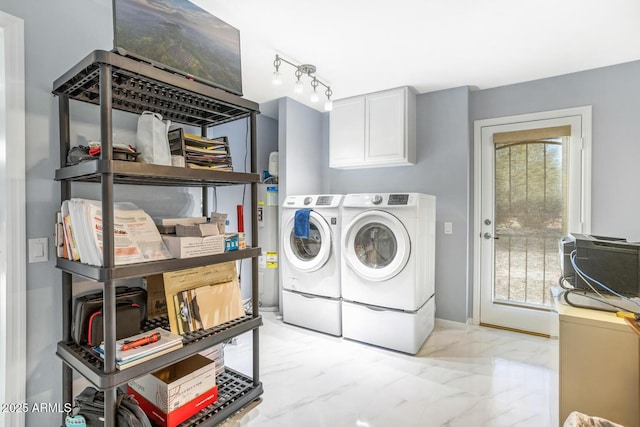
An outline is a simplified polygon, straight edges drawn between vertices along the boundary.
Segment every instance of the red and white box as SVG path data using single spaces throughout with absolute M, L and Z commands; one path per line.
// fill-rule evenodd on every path
M 130 386 L 128 386 L 128 393 L 134 396 L 140 407 L 154 423 L 161 427 L 175 427 L 199 412 L 206 407 L 216 402 L 218 397 L 218 385 L 183 405 L 168 413 L 163 412 L 162 410 L 139 394 Z
M 160 409 L 163 413 L 168 414 L 192 401 L 197 397 L 211 390 L 216 384 L 216 367 L 215 362 L 199 354 L 195 354 L 183 360 L 149 374 L 132 380 L 127 384 L 130 389 Z

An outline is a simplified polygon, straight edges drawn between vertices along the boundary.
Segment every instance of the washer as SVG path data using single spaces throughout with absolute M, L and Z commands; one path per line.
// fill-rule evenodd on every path
M 283 207 L 281 247 L 283 252 L 281 263 L 283 294 L 283 321 L 336 336 L 342 335 L 341 308 L 340 243 L 340 207 L 343 195 L 303 195 L 286 197 Z M 296 237 L 294 231 L 296 210 L 309 209 L 309 238 Z
M 435 196 L 416 193 L 378 193 L 374 194 L 350 194 L 345 196 L 342 207 L 341 248 L 342 252 L 341 269 L 343 306 L 342 311 L 344 337 L 408 353 L 415 354 L 433 329 L 435 318 L 435 286 L 434 282 L 435 250 Z

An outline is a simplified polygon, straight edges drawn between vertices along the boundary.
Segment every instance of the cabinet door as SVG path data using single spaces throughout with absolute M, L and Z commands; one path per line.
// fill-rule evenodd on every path
M 367 143 L 365 147 L 365 162 L 371 164 L 407 163 L 407 139 L 405 115 L 406 107 L 406 90 L 401 89 L 371 94 L 366 97 L 366 124 L 365 139 Z
M 364 160 L 365 144 L 365 116 L 364 97 L 356 97 L 334 102 L 333 110 L 330 115 L 330 159 L 329 166 L 335 168 L 346 167 L 361 166 Z

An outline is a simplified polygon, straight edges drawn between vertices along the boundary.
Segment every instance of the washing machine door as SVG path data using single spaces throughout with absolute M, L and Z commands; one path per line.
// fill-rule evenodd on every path
M 332 238 L 330 226 L 322 216 L 315 211 L 311 211 L 309 217 L 309 238 L 297 238 L 294 233 L 294 215 L 291 216 L 284 228 L 283 239 L 284 252 L 290 265 L 297 270 L 304 272 L 310 272 L 318 270 L 325 265 L 331 254 L 331 240 Z
M 361 213 L 352 219 L 343 232 L 342 251 L 347 264 L 362 278 L 372 281 L 383 281 L 391 279 L 403 270 L 410 256 L 411 244 L 409 236 L 402 222 L 389 212 L 373 210 Z

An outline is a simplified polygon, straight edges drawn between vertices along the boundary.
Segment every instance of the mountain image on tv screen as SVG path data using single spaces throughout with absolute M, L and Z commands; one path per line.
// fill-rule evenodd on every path
M 238 30 L 187 0 L 114 0 L 114 47 L 124 49 L 128 55 L 147 60 L 156 65 L 162 66 L 192 77 L 197 80 L 242 96 L 240 39 Z

